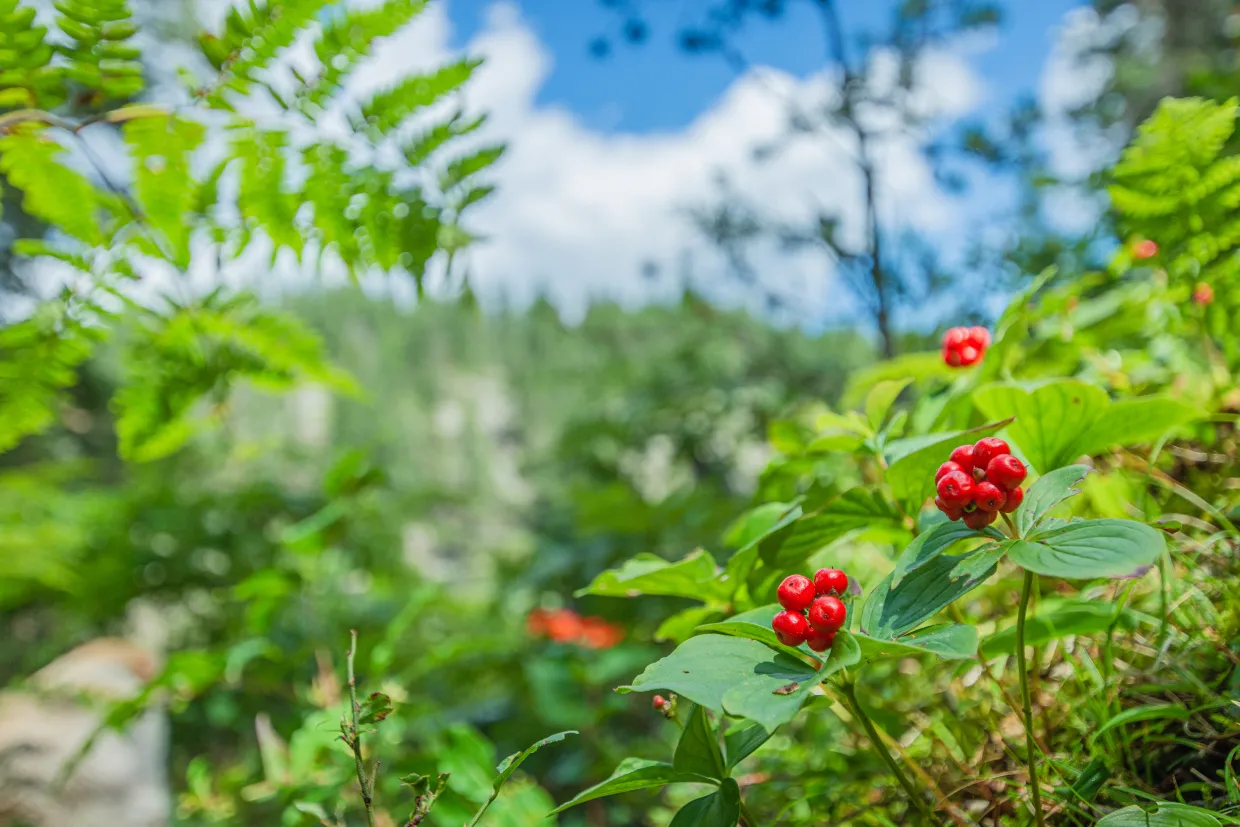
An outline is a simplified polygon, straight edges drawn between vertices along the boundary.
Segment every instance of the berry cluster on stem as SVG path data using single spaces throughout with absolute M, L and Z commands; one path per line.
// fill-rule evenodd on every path
M 813 579 L 797 574 L 787 576 L 777 589 L 777 596 L 783 610 L 772 619 L 772 627 L 781 643 L 794 647 L 806 643 L 814 652 L 823 652 L 832 647 L 837 631 L 845 626 L 848 609 L 841 599 L 848 587 L 848 577 L 842 570 L 823 568 L 816 572 Z
M 987 437 L 972 445 L 961 445 L 951 452 L 949 460 L 940 466 L 935 476 L 937 496 L 934 503 L 952 521 L 963 520 L 971 529 L 980 530 L 993 523 L 999 513 L 1009 514 L 1017 510 L 1023 501 L 1024 492 L 1021 486 L 1027 476 L 1027 469 L 1021 460 L 1011 454 L 1010 447 L 1003 439 Z
M 942 355 L 945 364 L 952 367 L 968 367 L 980 361 L 992 341 L 989 333 L 984 327 L 952 327 L 943 336 Z

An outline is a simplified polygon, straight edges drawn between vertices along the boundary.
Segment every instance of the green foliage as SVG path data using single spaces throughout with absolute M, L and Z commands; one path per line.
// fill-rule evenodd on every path
M 54 50 L 46 38 L 47 28 L 36 23 L 36 9 L 17 0 L 0 0 L 0 110 L 35 107 L 42 101 L 55 102 L 55 93 L 59 86 L 57 73 L 51 66 Z
M 67 62 L 62 73 L 67 80 L 86 89 L 92 104 L 127 100 L 136 96 L 144 90 L 143 70 L 140 61 L 141 53 L 130 41 L 137 29 L 127 0 L 61 0 L 55 4 L 58 12 L 57 26 L 70 40 L 62 50 Z

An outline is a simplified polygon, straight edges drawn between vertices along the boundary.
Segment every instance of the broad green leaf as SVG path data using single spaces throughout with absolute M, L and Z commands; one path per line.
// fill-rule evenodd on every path
M 1076 458 L 1075 445 L 1083 431 L 1087 431 L 1109 406 L 1109 399 L 1102 389 L 1078 380 L 1066 379 L 1040 383 L 1027 388 L 1011 383 L 999 383 L 982 386 L 973 392 L 973 401 L 987 418 L 1015 417 L 1006 432 L 1018 446 L 1035 469 L 1044 474 L 1067 463 Z
M 727 766 L 729 771 L 761 747 L 773 735 L 757 723 L 750 720 L 742 720 L 733 725 L 725 735 L 725 746 Z
M 904 389 L 914 380 L 910 377 L 900 379 L 881 381 L 872 388 L 867 395 L 865 403 L 865 414 L 871 426 L 876 430 L 880 428 L 886 419 L 891 407 Z
M 663 621 L 654 633 L 654 641 L 663 642 L 667 641 L 679 643 L 689 638 L 698 627 L 723 614 L 721 610 L 708 606 L 695 606 L 683 610 L 670 616 Z
M 493 783 L 493 789 L 498 792 L 502 786 L 528 757 L 546 745 L 562 741 L 568 736 L 578 734 L 578 732 L 569 730 L 553 734 L 538 741 L 519 753 L 515 753 L 505 758 L 497 768 L 498 774 Z
M 881 495 L 859 485 L 828 501 L 818 509 L 803 516 L 796 521 L 793 532 L 773 554 L 761 553 L 762 560 L 772 567 L 791 570 L 803 564 L 810 556 L 851 532 L 881 524 L 899 525 L 898 513 Z
M 939 466 L 946 461 L 954 448 L 962 444 L 974 442 L 979 438 L 992 434 L 1009 424 L 1008 420 L 994 422 L 965 431 L 945 432 L 937 435 L 937 439 L 903 455 L 898 454 L 904 448 L 896 443 L 890 445 L 887 454 L 889 465 L 884 475 L 896 498 L 906 503 L 912 511 L 920 510 L 921 504 L 934 495 L 934 475 Z
M 727 562 L 724 579 L 735 592 L 748 578 L 761 556 L 772 556 L 789 536 L 793 533 L 796 521 L 801 518 L 802 510 L 798 506 L 791 509 L 759 535 L 751 539 L 748 544 L 737 550 Z
M 1072 579 L 1087 579 L 1101 577 L 1118 577 L 1132 574 L 1142 567 L 1153 564 L 1166 548 L 1162 532 L 1140 523 L 1116 518 L 1073 522 L 1035 535 L 1036 542 L 1024 540 L 1012 541 L 1008 546 L 1008 553 L 1013 562 L 1025 569 L 1042 575 Z
M 1114 445 L 1131 445 L 1152 442 L 1176 427 L 1201 418 L 1206 412 L 1199 407 L 1168 397 L 1150 396 L 1120 400 L 1112 403 L 1079 437 L 1072 445 L 1071 453 L 1079 456 L 1099 453 Z
M 552 811 L 549 815 L 554 815 L 572 807 L 598 798 L 637 790 L 662 787 L 671 783 L 689 782 L 694 783 L 706 783 L 708 779 L 685 775 L 676 772 L 671 764 L 637 758 L 626 758 L 617 767 L 611 776 L 602 782 L 585 790 Z
M 814 687 L 842 669 L 857 664 L 861 658 L 857 642 L 849 632 L 840 629 L 831 649 L 816 656 L 822 659 L 822 666 L 807 678 L 789 677 L 792 673 L 782 664 L 783 659 L 792 660 L 787 655 L 771 652 L 773 659 L 757 666 L 749 677 L 727 690 L 723 697 L 723 709 L 730 715 L 755 721 L 771 732 L 794 718 L 809 696 Z
M 1137 624 L 1136 616 L 1113 603 L 1093 600 L 1075 599 L 1046 603 L 1039 607 L 1036 616 L 1027 619 L 1025 631 L 1026 644 L 1037 646 L 1068 635 L 1085 635 L 1106 632 L 1113 624 L 1132 630 Z M 1014 624 L 982 641 L 981 652 L 984 659 L 1015 651 L 1016 630 Z
M 793 507 L 793 503 L 768 502 L 747 511 L 731 525 L 725 533 L 724 542 L 730 547 L 741 548 L 764 535 Z
M 700 548 L 678 561 L 670 562 L 653 554 L 640 553 L 617 568 L 601 572 L 588 587 L 578 590 L 575 596 L 592 595 L 619 597 L 634 597 L 640 595 L 660 595 L 686 597 L 700 600 L 727 599 L 729 589 L 717 579 L 717 566 L 712 556 Z
M 988 549 L 983 548 L 960 556 L 941 554 L 905 575 L 898 587 L 893 587 L 891 574 L 874 588 L 866 601 L 861 616 L 862 628 L 865 633 L 877 639 L 893 639 L 916 628 L 946 606 L 978 586 L 994 572 L 994 562 L 981 572 L 972 572 L 966 575 L 957 572 L 958 566 L 982 555 L 987 555 Z
M 1154 811 L 1147 812 L 1135 805 L 1129 806 L 1108 814 L 1096 822 L 1096 827 L 1220 827 L 1220 822 L 1209 812 L 1192 806 L 1169 802 L 1160 802 Z
M 726 777 L 727 772 L 723 756 L 720 749 L 716 732 L 708 717 L 706 708 L 700 705 L 693 705 L 675 750 L 673 761 L 673 767 L 677 772 L 698 775 L 720 780 Z
M 1022 537 L 1028 536 L 1038 525 L 1046 514 L 1061 502 L 1078 493 L 1077 484 L 1091 471 L 1087 465 L 1073 465 L 1056 469 L 1045 474 L 1029 487 L 1024 500 L 1016 515 L 1016 523 L 1018 531 Z
M 1115 715 L 1107 721 L 1093 733 L 1090 740 L 1095 740 L 1104 733 L 1112 729 L 1130 724 L 1154 720 L 1177 719 L 1185 719 L 1191 716 L 1190 710 L 1181 704 L 1168 704 L 1149 705 L 1127 709 Z
M 734 616 L 723 621 L 704 624 L 698 627 L 699 632 L 711 632 L 745 638 L 763 643 L 774 649 L 791 654 L 798 649 L 781 644 L 771 626 L 772 618 L 783 608 L 778 604 L 769 604 Z M 806 652 L 810 651 L 802 644 L 801 651 Z
M 937 524 L 928 530 L 921 533 L 906 547 L 897 560 L 892 575 L 892 585 L 897 587 L 906 574 L 929 562 L 959 541 L 970 538 L 978 538 L 979 534 L 961 522 L 952 522 L 948 521 Z
M 862 662 L 880 659 L 906 657 L 931 653 L 948 660 L 972 658 L 977 652 L 978 633 L 974 627 L 960 624 L 943 624 L 924 628 L 895 640 L 883 640 L 860 634 L 854 634 L 860 649 Z
M 841 401 L 844 407 L 851 408 L 860 404 L 865 397 L 867 391 L 877 383 L 886 380 L 896 380 L 912 377 L 913 381 L 920 382 L 929 379 L 951 377 L 955 370 L 945 364 L 940 353 L 936 351 L 904 354 L 877 364 L 854 371 L 850 376 Z
M 719 790 L 686 804 L 673 818 L 669 827 L 736 827 L 740 816 L 740 793 L 736 780 L 726 778 Z

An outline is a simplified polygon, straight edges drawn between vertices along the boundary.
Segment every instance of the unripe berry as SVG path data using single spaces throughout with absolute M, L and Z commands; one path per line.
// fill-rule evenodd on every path
M 961 470 L 968 474 L 972 473 L 974 466 L 974 445 L 961 445 L 951 452 L 949 459 L 959 465 Z
M 654 695 L 652 703 L 654 709 L 662 711 L 667 704 L 666 699 L 660 695 Z
M 843 627 L 846 619 L 847 611 L 845 604 L 839 598 L 829 595 L 817 598 L 811 606 L 808 615 L 810 625 L 821 631 L 834 632 Z
M 960 508 L 954 508 L 946 505 L 940 497 L 935 497 L 935 506 L 952 521 L 957 521 L 961 519 L 963 513 Z
M 937 483 L 936 487 L 939 499 L 946 505 L 953 508 L 960 508 L 972 501 L 973 490 L 975 486 L 974 479 L 962 472 L 951 472 L 940 479 Z
M 970 513 L 966 513 L 963 517 L 964 523 L 970 528 L 974 530 L 979 531 L 994 522 L 997 516 L 995 512 L 989 512 L 978 509 Z
M 1007 492 L 1006 497 L 1006 501 L 1000 510 L 1003 513 L 1013 513 L 1023 503 L 1024 493 L 1023 488 L 1017 487 Z
M 1004 505 L 1006 498 L 1003 490 L 998 486 L 988 481 L 984 481 L 977 484 L 974 490 L 973 501 L 979 510 L 986 512 L 997 512 Z
M 835 632 L 826 632 L 811 628 L 806 640 L 810 649 L 816 652 L 823 652 L 830 648 L 833 644 L 836 634 Z
M 942 464 L 937 471 L 935 477 L 935 484 L 944 476 L 948 473 L 955 472 L 965 472 L 964 468 L 957 463 L 949 460 L 949 461 Z
M 1011 453 L 1009 445 L 1003 440 L 995 437 L 987 437 L 980 440 L 974 445 L 973 460 L 975 468 L 986 470 L 990 461 L 995 457 Z
M 1005 454 L 992 458 L 986 467 L 986 474 L 987 480 L 1004 489 L 1009 490 L 1019 487 L 1027 477 L 1027 470 L 1023 463 L 1016 457 L 1010 454 Z
M 822 568 L 815 573 L 814 582 L 816 593 L 819 597 L 834 593 L 842 596 L 848 588 L 848 577 L 844 572 L 838 569 Z
M 785 578 L 778 588 L 777 595 L 779 603 L 787 610 L 796 612 L 803 611 L 808 608 L 816 596 L 813 582 L 803 575 L 795 574 Z
M 809 630 L 809 625 L 805 617 L 798 612 L 788 611 L 783 611 L 775 615 L 772 621 L 772 627 L 781 643 L 795 647 L 804 642 Z

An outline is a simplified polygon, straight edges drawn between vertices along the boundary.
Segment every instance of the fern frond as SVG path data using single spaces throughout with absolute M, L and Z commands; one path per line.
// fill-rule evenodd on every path
M 182 269 L 188 268 L 190 260 L 191 217 L 198 199 L 197 187 L 191 173 L 191 157 L 205 137 L 205 129 L 200 123 L 173 116 L 161 118 L 140 118 L 127 121 L 123 127 L 123 136 L 130 149 L 134 166 L 134 193 L 143 211 L 145 221 L 166 239 L 175 264 Z
M 46 40 L 47 28 L 37 24 L 35 9 L 13 0 L 0 0 L 0 111 L 12 108 L 52 108 L 63 102 L 63 90 L 58 73 L 51 67 L 54 50 Z
M 403 143 L 402 152 L 410 166 L 419 166 L 425 163 L 429 158 L 455 138 L 466 135 L 480 128 L 486 121 L 485 115 L 466 120 L 462 113 L 458 111 L 445 121 L 436 124 Z
M 467 82 L 482 61 L 478 59 L 462 59 L 442 66 L 432 72 L 409 76 L 393 87 L 375 95 L 362 106 L 362 113 L 368 126 L 380 136 L 385 135 L 414 113 L 432 105 L 459 88 Z
M 124 100 L 137 96 L 144 88 L 141 53 L 130 41 L 137 30 L 127 0 L 58 0 L 55 4 L 58 11 L 57 26 L 69 39 L 68 45 L 59 48 L 68 61 L 63 74 L 88 90 L 89 103 Z
M 269 67 L 281 52 L 292 44 L 300 33 L 313 23 L 319 13 L 331 0 L 248 0 L 244 8 L 232 7 L 226 16 L 224 31 L 218 36 L 206 34 L 199 37 L 199 45 L 207 59 L 221 72 L 218 91 L 212 96 L 213 103 L 226 104 L 222 96 L 222 89 L 230 89 L 244 95 L 255 81 L 258 73 Z
M 314 47 L 322 72 L 314 83 L 300 92 L 299 97 L 306 103 L 320 108 L 339 91 L 348 76 L 370 53 L 375 41 L 393 34 L 420 14 L 426 8 L 426 0 L 389 0 L 381 5 L 367 10 L 349 10 L 343 5 L 329 10 L 330 16 L 324 23 Z
M 288 137 L 281 131 L 245 128 L 237 130 L 237 138 L 232 142 L 233 154 L 238 162 L 238 185 L 237 206 L 245 223 L 246 239 L 242 244 L 243 248 L 248 242 L 249 234 L 259 229 L 270 237 L 276 248 L 287 247 L 300 256 L 304 246 L 304 240 L 298 231 L 296 221 L 300 200 L 286 182 Z
M 23 192 L 23 207 L 28 213 L 89 244 L 101 244 L 105 239 L 99 221 L 101 210 L 106 200 L 87 178 L 62 164 L 63 147 L 49 138 L 41 125 L 29 123 L 20 125 L 8 134 L 0 137 L 0 171 L 12 185 Z

